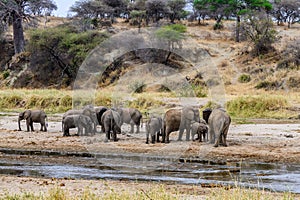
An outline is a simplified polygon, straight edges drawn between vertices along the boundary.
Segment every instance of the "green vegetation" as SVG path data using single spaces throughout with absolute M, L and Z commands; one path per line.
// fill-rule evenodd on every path
M 251 81 L 251 79 L 250 75 L 247 74 L 243 74 L 239 76 L 238 81 L 241 83 L 246 83 Z
M 92 30 L 84 32 L 80 32 L 74 26 L 66 24 L 68 25 L 63 25 L 52 28 L 42 29 L 36 29 L 29 31 L 29 40 L 28 49 L 31 53 L 31 63 L 39 67 L 35 71 L 37 72 L 36 76 L 44 78 L 47 82 L 49 81 L 48 76 L 52 77 L 53 84 L 56 84 L 64 78 L 68 80 L 64 83 L 67 86 L 75 80 L 78 69 L 90 51 L 92 50 L 104 40 L 108 38 L 108 34 L 101 32 Z
M 288 110 L 289 104 L 286 98 L 282 96 L 274 96 L 270 95 L 266 96 L 265 95 L 262 95 L 258 96 L 245 96 L 239 97 L 228 102 L 226 106 L 228 111 L 232 117 L 241 118 L 285 118 L 292 117 L 293 113 L 289 111 Z
M 204 87 L 200 85 L 191 84 L 191 86 L 195 94 L 195 96 L 200 98 L 207 97 L 207 88 Z
M 175 48 L 175 44 L 176 44 L 180 47 L 179 48 L 182 46 L 181 41 L 182 40 L 185 38 L 184 33 L 187 31 L 186 26 L 179 24 L 172 24 L 174 25 L 170 25 L 164 26 L 157 30 L 155 34 L 156 34 L 157 37 L 163 41 L 167 42 L 168 46 L 169 46 L 170 50 Z
M 44 109 L 48 112 L 64 112 L 72 107 L 71 92 L 67 91 L 59 90 L 53 90 L 49 89 L 45 90 L 14 90 L 0 90 L 0 111 L 19 111 L 24 109 Z
M 5 79 L 9 77 L 10 73 L 10 72 L 6 70 L 2 72 L 2 79 Z

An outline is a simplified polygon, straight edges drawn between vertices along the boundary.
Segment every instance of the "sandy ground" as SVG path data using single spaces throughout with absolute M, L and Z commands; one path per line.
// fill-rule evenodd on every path
M 124 134 L 118 135 L 120 141 L 104 143 L 104 134 L 98 134 L 94 136 L 75 137 L 77 136 L 63 137 L 61 130 L 61 115 L 53 115 L 49 116 L 48 132 L 42 132 L 38 131 L 40 124 L 35 124 L 36 131 L 32 132 L 17 131 L 17 113 L 13 113 L 8 116 L 0 116 L 0 148 L 31 150 L 43 150 L 67 152 L 83 152 L 114 153 L 124 154 L 133 153 L 155 156 L 190 157 L 195 157 L 207 160 L 215 160 L 227 162 L 248 161 L 276 162 L 285 163 L 300 163 L 300 121 L 290 121 L 286 122 L 276 121 L 271 122 L 259 121 L 249 124 L 231 124 L 228 136 L 228 147 L 222 147 L 214 148 L 211 144 L 203 143 L 196 141 L 176 141 L 179 134 L 175 132 L 171 134 L 171 142 L 167 144 L 158 143 L 154 144 L 145 144 L 145 134 L 143 126 L 140 134 L 128 134 L 129 127 L 125 125 L 122 129 Z M 76 194 L 82 192 L 84 188 L 92 186 L 95 193 L 99 193 L 110 190 L 107 184 L 122 190 L 122 189 L 131 187 L 138 191 L 146 185 L 156 183 L 140 183 L 138 184 L 133 182 L 125 183 L 118 181 L 91 181 L 85 180 L 45 179 L 41 179 L 0 175 L 1 182 L 0 187 L 1 194 L 10 193 L 15 193 L 27 191 L 46 191 L 55 186 L 61 187 L 72 193 Z M 170 185 L 169 188 L 183 188 L 184 191 L 192 191 L 197 194 L 200 199 L 210 192 L 204 189 L 200 187 L 196 189 L 192 186 L 180 185 Z M 184 193 L 185 195 L 184 199 L 188 198 L 195 199 L 193 195 Z M 23 120 L 21 129 L 25 130 L 25 123 Z M 5 157 L 6 155 L 0 153 L 0 159 Z M 72 133 L 77 132 L 73 129 Z M 14 187 L 10 187 L 13 183 Z
M 39 131 L 40 124 L 34 124 L 36 130 L 33 132 L 17 131 L 17 117 L 15 113 L 10 116 L 2 116 L 0 119 L 0 147 L 5 148 L 35 150 L 51 150 L 69 152 L 93 152 L 108 153 L 112 152 L 121 153 L 141 153 L 149 155 L 188 157 L 199 157 L 205 159 L 229 161 L 239 161 L 243 160 L 248 161 L 280 162 L 285 163 L 300 163 L 300 121 L 268 121 L 258 120 L 254 123 L 246 124 L 231 124 L 228 135 L 228 147 L 222 147 L 214 148 L 212 145 L 205 142 L 200 143 L 197 141 L 177 141 L 178 133 L 176 132 L 170 134 L 171 142 L 168 144 L 159 143 L 153 144 L 145 144 L 145 129 L 141 127 L 141 133 L 137 134 L 129 134 L 129 128 L 126 124 L 121 128 L 124 134 L 118 135 L 119 141 L 104 143 L 105 134 L 98 134 L 94 136 L 86 136 L 78 137 L 74 136 L 68 137 L 63 137 L 61 130 L 61 115 L 53 115 L 49 117 L 48 132 L 43 132 Z M 25 130 L 25 120 L 22 123 L 22 129 Z M 77 130 L 73 129 L 70 134 L 75 134 Z M 184 134 L 183 139 L 186 139 Z

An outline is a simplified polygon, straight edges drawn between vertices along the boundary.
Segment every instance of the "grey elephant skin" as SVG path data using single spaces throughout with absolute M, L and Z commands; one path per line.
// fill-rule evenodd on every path
M 91 121 L 92 119 L 93 125 L 93 130 L 92 132 L 93 134 L 96 133 L 96 127 L 98 123 L 96 113 L 94 109 L 89 106 L 82 109 L 78 109 L 80 110 L 75 109 L 69 110 L 65 113 L 64 114 L 62 118 L 62 122 L 64 119 L 64 118 L 70 115 L 84 115 L 90 117 Z
M 121 127 L 122 123 L 120 114 L 117 111 L 113 110 L 108 110 L 104 112 L 101 118 L 101 122 L 103 125 L 104 131 L 106 135 L 105 142 L 109 142 L 107 141 L 110 140 L 110 134 L 112 131 L 112 137 L 113 141 L 117 141 L 117 134 L 120 134 L 121 132 Z
M 102 122 L 101 123 L 101 118 L 104 113 L 104 112 L 108 110 L 108 108 L 104 106 L 99 106 L 95 107 L 95 110 L 98 123 L 101 127 L 101 131 L 104 132 L 104 128 Z
M 150 117 L 150 118 L 146 123 L 146 144 L 149 144 L 149 134 L 151 137 L 151 143 L 154 144 L 156 140 L 158 143 L 159 141 L 159 135 L 161 134 L 162 124 L 162 118 L 157 116 L 158 117 Z
M 119 108 L 117 110 L 121 117 L 122 123 L 130 124 L 131 128 L 131 131 L 129 132 L 133 133 L 134 131 L 134 126 L 136 126 L 136 133 L 139 133 L 140 131 L 140 127 L 142 118 L 142 114 L 141 113 L 138 109 L 132 108 Z
M 214 144 L 214 147 L 218 147 L 220 143 L 221 144 L 224 146 L 227 146 L 227 142 L 226 140 L 229 128 L 231 122 L 231 118 L 228 114 L 224 109 L 219 108 L 217 109 L 213 109 L 208 119 L 209 131 L 210 143 Z
M 92 132 L 93 127 L 93 123 L 90 117 L 81 114 L 79 115 L 69 115 L 64 118 L 62 123 L 63 125 L 63 136 L 70 136 L 69 129 L 74 128 L 78 128 L 77 133 L 78 136 L 83 136 L 84 134 L 83 129 L 85 129 L 85 135 Z
M 29 132 L 31 128 L 31 131 L 34 131 L 33 124 L 34 123 L 40 123 L 41 125 L 40 131 L 47 131 L 46 122 L 47 115 L 46 114 L 43 110 L 26 110 L 23 112 L 19 113 L 18 119 L 18 123 L 19 131 L 21 131 L 21 127 L 20 123 L 24 118 L 26 121 L 27 131 Z
M 198 135 L 199 142 L 206 141 L 207 136 L 208 132 L 208 128 L 207 124 L 204 120 L 200 120 L 200 124 L 199 122 L 196 122 L 192 123 L 191 128 L 192 139 L 194 142 L 194 136 L 197 135 Z
M 200 122 L 200 117 L 198 108 L 195 108 L 190 106 L 186 106 L 181 109 L 171 109 L 166 112 L 163 119 L 163 125 L 162 142 L 165 143 L 169 143 L 169 135 L 171 132 L 178 131 L 179 129 L 179 134 L 178 141 L 182 140 L 183 133 L 185 129 L 186 131 L 186 140 L 189 141 L 190 139 L 190 135 L 191 123 L 195 121 L 196 122 Z

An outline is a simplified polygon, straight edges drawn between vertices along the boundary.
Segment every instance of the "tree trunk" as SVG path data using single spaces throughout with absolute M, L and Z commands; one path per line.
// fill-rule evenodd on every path
M 17 54 L 23 52 L 25 48 L 25 42 L 22 23 L 22 18 L 20 18 L 16 13 L 13 18 L 13 32 L 14 46 L 15 54 Z
M 240 42 L 240 17 L 241 16 L 237 15 L 236 22 L 236 40 L 235 38 L 236 42 Z

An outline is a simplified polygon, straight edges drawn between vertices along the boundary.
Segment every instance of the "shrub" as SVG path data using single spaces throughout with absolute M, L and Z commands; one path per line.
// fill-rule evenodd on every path
M 2 72 L 2 78 L 5 79 L 9 77 L 10 73 L 10 72 L 6 70 Z
M 272 20 L 266 13 L 262 12 L 258 12 L 256 13 L 251 13 L 246 17 L 245 17 L 244 21 L 241 25 L 242 33 L 246 34 L 247 39 L 252 43 L 254 47 L 252 52 L 254 56 L 258 56 L 263 55 L 270 52 L 271 51 L 275 48 L 271 45 L 274 43 L 279 39 L 277 36 L 278 35 L 277 31 L 273 28 L 273 22 Z
M 251 79 L 250 75 L 246 74 L 241 74 L 243 75 L 239 76 L 238 81 L 241 83 L 246 83 L 251 81 Z
M 300 66 L 300 37 L 299 37 L 294 40 L 296 41 L 289 42 L 282 52 L 281 51 L 282 56 L 282 60 L 277 64 L 277 69 L 294 69 L 298 70 Z
M 255 87 L 257 89 L 265 89 L 267 90 L 278 89 L 280 84 L 276 81 L 262 81 L 258 83 Z
M 192 84 L 191 86 L 195 94 L 195 96 L 200 98 L 203 97 L 207 97 L 207 89 L 204 87 L 200 85 L 196 85 Z

